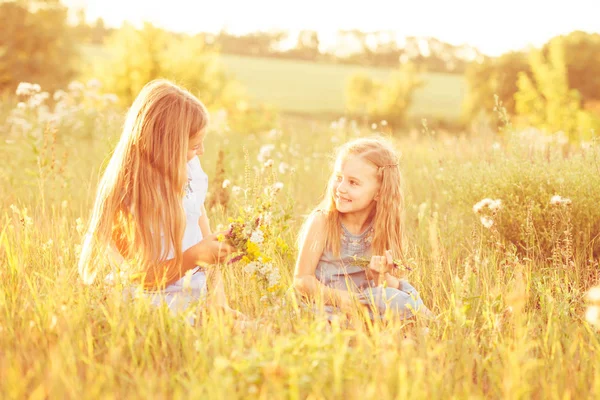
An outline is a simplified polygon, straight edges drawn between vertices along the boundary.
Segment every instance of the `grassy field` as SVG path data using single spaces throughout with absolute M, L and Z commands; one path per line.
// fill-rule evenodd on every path
M 222 62 L 228 71 L 246 87 L 249 95 L 255 101 L 273 104 L 283 111 L 312 114 L 343 114 L 345 110 L 344 90 L 347 79 L 353 74 L 359 71 L 365 71 L 374 78 L 385 81 L 392 70 L 388 68 L 368 68 L 356 66 L 315 63 L 306 61 L 275 59 L 229 55 L 220 55 Z M 433 117 L 454 120 L 460 116 L 462 100 L 465 94 L 466 84 L 462 75 L 438 73 L 425 73 L 423 77 L 425 83 L 423 87 L 417 90 L 411 110 L 411 115 Z
M 175 317 L 142 301 L 126 302 L 119 291 L 100 283 L 84 287 L 77 273 L 76 263 L 99 172 L 118 136 L 123 113 L 108 106 L 89 88 L 65 99 L 59 116 L 35 106 L 2 111 L 0 129 L 0 235 L 0 398 L 111 398 L 302 399 L 341 398 L 350 399 L 443 398 L 496 399 L 579 399 L 600 397 L 600 339 L 587 291 L 599 282 L 600 147 L 566 149 L 557 145 L 539 146 L 540 137 L 516 133 L 513 138 L 482 131 L 475 137 L 406 137 L 393 141 L 402 153 L 401 168 L 405 178 L 407 255 L 416 265 L 407 277 L 438 317 L 437 322 L 422 321 L 356 324 L 352 327 L 328 323 L 320 316 L 295 307 L 289 291 L 296 252 L 294 242 L 302 219 L 318 201 L 328 177 L 331 149 L 348 139 L 369 134 L 341 121 L 331 126 L 285 118 L 280 131 L 243 136 L 219 130 L 209 133 L 202 162 L 210 178 L 208 211 L 214 228 L 224 227 L 228 217 L 256 201 L 235 186 L 261 192 L 270 179 L 284 184 L 272 206 L 273 212 L 288 212 L 292 219 L 273 222 L 275 237 L 264 245 L 281 274 L 281 289 L 264 298 L 265 285 L 234 266 L 223 268 L 230 304 L 263 324 L 261 328 L 238 332 L 228 317 L 200 314 L 201 325 L 189 326 L 183 317 Z M 472 206 L 486 196 L 503 202 L 490 230 L 484 227 Z M 571 205 L 550 204 L 553 195 L 569 197 Z M 217 166 L 218 150 L 224 150 L 224 160 Z M 254 178 L 244 179 L 246 163 Z M 47 130 L 47 121 L 57 123 L 56 130 Z M 232 185 L 222 190 L 222 179 L 229 179 Z M 224 190 L 221 202 L 209 203 Z M 275 160 L 271 168 L 262 163 L 268 158 Z
M 245 89 L 246 93 L 253 104 L 270 104 L 285 113 L 291 113 L 321 115 L 343 115 L 345 111 L 345 86 L 348 78 L 357 71 L 366 72 L 374 78 L 385 81 L 393 69 L 387 68 L 365 67 L 311 62 L 307 61 L 241 56 L 226 54 L 220 54 L 219 58 L 227 73 L 240 82 Z M 454 74 L 436 73 L 423 73 L 424 86 L 416 90 L 413 104 L 409 114 L 414 117 L 423 117 L 439 119 L 455 122 L 460 117 L 462 104 L 466 89 L 466 83 L 463 76 Z M 106 50 L 98 46 L 84 46 L 82 54 L 85 62 L 91 65 L 107 56 Z

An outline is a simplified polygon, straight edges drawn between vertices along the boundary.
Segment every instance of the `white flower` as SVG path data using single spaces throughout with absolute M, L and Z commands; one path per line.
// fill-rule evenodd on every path
M 586 317 L 587 322 L 591 325 L 598 327 L 600 327 L 600 306 L 589 306 L 586 311 L 585 317 Z
M 257 156 L 257 158 L 259 162 L 263 163 L 271 156 L 271 152 L 275 149 L 275 145 L 273 144 L 267 144 L 260 147 L 258 158 Z
M 272 214 L 271 212 L 267 212 L 263 215 L 262 222 L 263 223 L 266 225 L 270 224 L 272 220 Z
M 280 190 L 284 187 L 284 184 L 281 182 L 275 182 L 277 183 L 273 184 L 273 188 L 275 191 L 276 192 Z
M 72 81 L 68 86 L 68 90 L 73 92 L 76 91 L 83 91 L 85 87 L 84 86 L 81 82 L 76 81 Z
M 222 188 L 224 189 L 230 186 L 231 182 L 229 181 L 231 180 L 225 179 L 222 184 Z
M 600 303 L 600 286 L 595 286 L 597 287 L 592 287 L 587 293 L 586 297 L 589 302 L 596 303 Z
M 491 204 L 488 205 L 489 209 L 493 212 L 495 212 L 500 209 L 502 204 L 500 199 L 496 199 L 498 200 L 493 200 Z
M 488 229 L 491 228 L 494 223 L 493 219 L 490 218 L 485 216 L 482 216 L 480 219 L 481 222 L 484 227 Z
M 98 79 L 93 78 L 87 82 L 87 87 L 91 89 L 96 90 L 100 88 L 102 86 L 101 83 Z
M 274 163 L 275 162 L 271 159 L 269 159 L 264 163 L 264 167 L 272 167 Z
M 26 109 L 27 106 L 26 103 L 22 102 L 20 102 L 17 104 L 17 108 L 20 110 L 22 110 Z
M 377 124 L 376 123 L 372 123 L 371 127 L 373 130 L 377 129 Z
M 561 196 L 557 195 L 555 195 L 551 197 L 550 203 L 553 205 L 558 205 L 560 204 L 562 199 Z
M 233 186 L 231 190 L 234 195 L 238 195 L 242 191 L 241 187 L 237 186 Z
M 490 198 L 484 198 L 473 206 L 473 213 L 478 214 L 482 212 L 484 208 L 488 207 L 487 208 L 494 213 L 498 211 L 501 207 L 502 203 L 500 199 L 494 200 Z
M 571 199 L 567 198 L 564 198 L 559 195 L 554 195 L 550 200 L 550 204 L 558 206 L 559 205 L 571 205 L 572 203 Z
M 253 231 L 250 238 L 250 241 L 256 244 L 262 244 L 264 241 L 264 234 L 261 229 L 256 229 L 258 230 Z
M 388 124 L 389 123 L 385 120 L 382 120 L 381 123 L 382 126 L 387 126 Z
M 252 274 L 256 272 L 258 268 L 259 264 L 256 262 L 251 262 L 244 267 L 244 271 L 249 274 Z
M 281 162 L 278 167 L 279 173 L 284 174 L 289 170 L 289 165 L 287 163 L 283 162 Z
M 23 95 L 24 96 L 30 96 L 36 93 L 41 91 L 41 88 L 39 84 L 32 84 L 28 82 L 20 82 L 17 88 L 16 93 L 17 96 Z

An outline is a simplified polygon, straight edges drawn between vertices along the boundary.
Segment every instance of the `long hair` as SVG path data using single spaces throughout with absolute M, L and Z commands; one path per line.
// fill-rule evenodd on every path
M 120 139 L 99 183 L 95 202 L 79 261 L 78 269 L 85 283 L 92 283 L 97 273 L 98 259 L 113 244 L 134 271 L 141 274 L 145 285 L 150 286 L 157 284 L 159 280 L 169 281 L 180 272 L 182 257 L 181 245 L 185 226 L 185 218 L 182 202 L 187 176 L 186 169 L 188 142 L 208 124 L 208 112 L 202 103 L 187 91 L 166 80 L 159 79 L 147 83 L 140 92 L 128 112 Z M 156 266 L 167 258 L 169 253 L 174 254 L 178 267 L 166 274 Z
M 377 178 L 380 184 L 379 192 L 373 217 L 374 234 L 371 246 L 373 255 L 383 255 L 386 250 L 390 249 L 395 257 L 404 258 L 403 249 L 403 203 L 402 180 L 399 165 L 399 158 L 391 143 L 381 137 L 373 137 L 371 138 L 360 138 L 346 143 L 337 150 L 336 163 L 343 162 L 349 156 L 358 156 L 374 165 L 377 169 Z M 312 213 L 321 212 L 326 215 L 326 239 L 325 248 L 331 251 L 334 255 L 339 256 L 340 252 L 342 232 L 340 214 L 335 205 L 334 173 L 328 183 L 325 195 L 322 201 Z M 300 241 L 304 241 L 310 219 L 309 217 L 300 234 Z

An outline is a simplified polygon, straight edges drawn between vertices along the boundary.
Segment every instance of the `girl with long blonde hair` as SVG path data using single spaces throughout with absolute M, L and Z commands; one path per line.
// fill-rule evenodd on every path
M 204 105 L 189 92 L 166 80 L 153 80 L 145 85 L 129 109 L 120 139 L 100 181 L 86 237 L 83 244 L 79 262 L 79 271 L 85 283 L 91 283 L 100 271 L 98 266 L 111 265 L 111 277 L 121 276 L 131 285 L 141 285 L 155 304 L 166 302 L 173 311 L 180 311 L 207 294 L 210 304 L 231 311 L 225 298 L 220 274 L 216 268 L 211 268 L 206 272 L 198 265 L 215 264 L 228 255 L 231 249 L 227 244 L 218 241 L 216 235 L 212 234 L 204 205 L 208 184 L 208 179 L 201 166 L 198 156 L 204 154 L 204 141 L 209 115 Z M 212 283 L 208 289 L 207 281 Z
M 408 318 L 418 313 L 430 314 L 414 287 L 405 280 L 398 278 L 391 273 L 394 268 L 394 256 L 403 260 L 403 198 L 398 157 L 392 145 L 382 137 L 356 139 L 347 143 L 338 150 L 334 168 L 323 201 L 308 217 L 299 236 L 299 250 L 294 277 L 294 287 L 299 293 L 313 300 L 319 297 L 330 314 L 337 308 L 350 313 L 356 303 L 368 308 L 372 315 L 384 315 L 387 309 L 400 318 Z M 367 268 L 357 265 L 357 257 L 371 259 Z

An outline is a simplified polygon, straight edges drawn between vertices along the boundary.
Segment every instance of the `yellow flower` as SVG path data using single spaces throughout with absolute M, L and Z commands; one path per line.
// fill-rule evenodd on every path
M 284 252 L 286 252 L 287 251 L 289 247 L 285 241 L 279 237 L 277 237 L 276 242 L 277 247 L 279 248 Z
M 224 242 L 225 240 L 225 236 L 223 234 L 219 234 L 218 236 L 217 234 L 217 240 L 220 242 Z
M 261 255 L 260 252 L 258 245 L 248 240 L 247 243 L 247 252 L 248 256 L 252 259 L 256 259 L 257 258 Z

